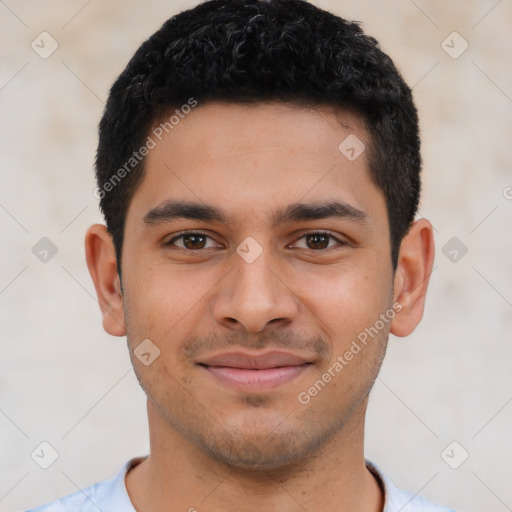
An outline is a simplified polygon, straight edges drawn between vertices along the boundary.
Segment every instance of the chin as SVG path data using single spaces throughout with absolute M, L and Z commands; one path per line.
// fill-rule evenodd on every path
M 325 432 L 315 432 L 303 425 L 292 427 L 283 420 L 281 429 L 275 423 L 267 428 L 260 428 L 256 430 L 254 426 L 241 429 L 227 429 L 216 432 L 206 443 L 203 437 L 202 448 L 210 457 L 240 470 L 254 471 L 268 471 L 285 470 L 292 467 L 296 468 L 312 458 L 318 450 L 330 436 Z
M 284 439 L 277 441 L 275 439 L 270 442 L 264 438 L 259 441 L 245 441 L 241 437 L 232 442 L 212 443 L 208 446 L 209 456 L 232 467 L 243 470 L 252 471 L 269 471 L 283 469 L 291 465 L 296 465 L 302 451 L 298 447 L 291 444 L 289 439 Z

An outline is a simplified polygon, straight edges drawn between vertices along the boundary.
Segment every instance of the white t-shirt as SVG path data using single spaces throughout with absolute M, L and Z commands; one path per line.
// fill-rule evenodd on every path
M 123 466 L 115 477 L 107 481 L 103 481 L 47 504 L 31 509 L 27 512 L 137 512 L 130 500 L 125 483 L 126 473 L 145 458 L 139 457 L 131 460 Z M 370 461 L 366 461 L 368 469 L 381 481 L 384 490 L 385 500 L 383 512 L 455 512 L 455 511 L 435 504 L 413 493 L 396 488 L 388 478 Z

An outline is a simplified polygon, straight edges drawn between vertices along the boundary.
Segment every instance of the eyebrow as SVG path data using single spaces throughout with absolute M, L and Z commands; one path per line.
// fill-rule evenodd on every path
M 369 221 L 366 213 L 345 202 L 333 200 L 326 203 L 293 203 L 273 213 L 271 217 L 273 226 L 284 223 L 324 219 L 329 218 L 341 218 L 362 223 Z M 227 224 L 232 223 L 232 217 L 216 206 L 188 201 L 167 201 L 147 212 L 143 219 L 144 224 L 150 226 L 182 219 L 186 219 Z

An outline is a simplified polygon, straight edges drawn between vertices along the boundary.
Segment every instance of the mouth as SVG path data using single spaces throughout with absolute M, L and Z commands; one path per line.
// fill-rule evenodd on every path
M 214 379 L 223 384 L 241 391 L 256 391 L 276 388 L 298 377 L 313 364 L 312 360 L 289 353 L 273 351 L 262 354 L 254 354 L 235 352 L 219 354 L 197 363 L 208 372 Z

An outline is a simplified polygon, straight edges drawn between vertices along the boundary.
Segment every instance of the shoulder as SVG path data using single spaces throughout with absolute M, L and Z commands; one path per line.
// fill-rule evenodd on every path
M 102 508 L 100 504 L 108 493 L 109 481 L 97 483 L 84 489 L 54 501 L 34 508 L 26 512 L 67 512 L 71 510 L 83 512 L 87 512 L 92 511 L 96 512 Z
M 120 510 L 127 512 L 135 512 L 128 495 L 125 483 L 125 476 L 127 471 L 140 461 L 140 458 L 131 460 L 123 466 L 116 476 L 109 480 L 96 483 L 88 487 L 49 503 L 28 510 L 25 512 L 68 512 L 72 510 L 74 512 L 98 512 L 99 509 L 103 512 L 112 512 Z
M 396 487 L 383 473 L 376 465 L 367 460 L 366 463 L 368 468 L 381 482 L 384 489 L 385 497 L 385 503 L 383 512 L 456 512 L 455 510 L 436 504 L 416 494 Z

